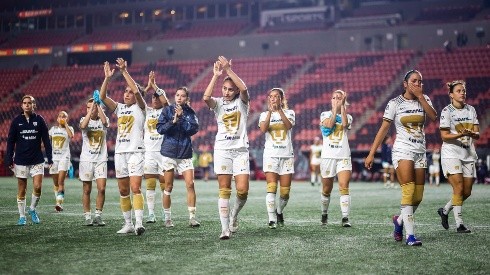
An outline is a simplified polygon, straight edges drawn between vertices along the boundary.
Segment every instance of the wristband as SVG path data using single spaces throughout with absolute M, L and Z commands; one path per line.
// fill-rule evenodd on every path
M 165 94 L 165 91 L 163 89 L 159 88 L 158 88 L 155 93 L 159 96 L 161 96 Z

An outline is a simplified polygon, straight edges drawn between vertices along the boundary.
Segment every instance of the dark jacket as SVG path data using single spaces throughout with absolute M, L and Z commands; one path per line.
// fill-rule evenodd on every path
M 19 115 L 12 120 L 7 141 L 7 146 L 6 165 L 9 166 L 13 164 L 26 166 L 44 163 L 45 160 L 41 148 L 41 142 L 43 143 L 49 165 L 53 163 L 52 158 L 52 147 L 49 137 L 48 128 L 43 117 L 33 112 L 29 120 L 28 122 L 23 113 Z
M 190 106 L 186 105 L 183 106 L 183 113 L 176 123 L 172 123 L 175 112 L 175 104 L 165 107 L 159 117 L 157 125 L 157 131 L 164 136 L 161 147 L 161 154 L 166 157 L 178 159 L 187 159 L 192 158 L 192 148 L 191 137 L 198 132 L 199 125 L 197 117 L 194 110 Z

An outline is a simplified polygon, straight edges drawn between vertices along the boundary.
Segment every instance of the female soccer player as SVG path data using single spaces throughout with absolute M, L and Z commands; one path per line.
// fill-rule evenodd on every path
M 352 170 L 351 154 L 349 145 L 347 132 L 350 128 L 352 123 L 352 116 L 347 113 L 346 109 L 347 105 L 347 94 L 341 90 L 337 90 L 332 93 L 331 105 L 333 110 L 321 112 L 320 120 L 323 139 L 323 144 L 321 156 L 322 160 L 320 166 L 320 171 L 322 178 L 321 208 L 322 212 L 321 221 L 322 225 L 326 225 L 328 220 L 328 209 L 330 201 L 330 197 L 333 186 L 334 177 L 337 176 L 339 187 L 342 218 L 341 223 L 343 227 L 351 227 L 348 216 L 350 211 L 350 199 L 349 186 Z
M 435 180 L 435 185 L 438 187 L 440 183 L 440 161 L 441 155 L 439 151 L 439 148 L 435 148 L 432 154 L 431 159 L 432 157 L 432 162 L 429 166 L 429 185 L 431 185 Z
M 383 170 L 383 176 L 384 186 L 385 188 L 389 188 L 389 187 L 393 188 L 395 187 L 394 182 L 394 169 L 392 161 L 392 149 L 393 145 L 391 136 L 387 135 L 384 139 L 382 144 L 381 155 L 382 164 Z
M 107 107 L 109 111 L 116 113 L 118 119 L 117 123 L 118 129 L 117 133 L 114 159 L 115 159 L 116 178 L 117 178 L 120 195 L 120 205 L 124 216 L 125 224 L 117 233 L 121 234 L 134 233 L 141 235 L 146 231 L 142 223 L 144 211 L 144 198 L 141 192 L 141 187 L 143 171 L 144 155 L 144 127 L 146 104 L 135 83 L 127 70 L 127 63 L 123 58 L 118 58 L 116 66 L 125 79 L 127 83 L 124 93 L 124 103 L 117 103 L 107 95 L 107 86 L 114 73 L 114 69 L 111 70 L 108 62 L 104 62 L 104 69 L 105 77 L 100 92 L 100 98 Z M 136 224 L 133 226 L 131 211 L 134 204 L 134 209 Z M 133 204 L 131 201 L 130 194 L 131 190 L 133 194 Z
M 291 134 L 291 130 L 295 122 L 295 114 L 293 110 L 289 110 L 287 104 L 284 91 L 280 88 L 274 88 L 269 91 L 268 102 L 268 111 L 260 113 L 259 124 L 260 129 L 265 135 L 265 141 L 263 157 L 263 168 L 266 178 L 267 186 L 266 205 L 269 221 L 269 228 L 275 229 L 277 224 L 283 227 L 284 223 L 283 211 L 288 202 L 291 185 L 292 176 L 294 172 L 294 155 Z M 280 200 L 276 210 L 276 200 L 277 184 L 278 180 L 280 185 Z
M 213 76 L 203 96 L 203 99 L 209 108 L 212 109 L 216 116 L 218 127 L 214 148 L 214 170 L 218 178 L 219 188 L 219 198 L 218 203 L 220 219 L 222 227 L 222 232 L 219 239 L 229 239 L 232 232 L 236 232 L 238 228 L 238 214 L 245 204 L 248 196 L 250 172 L 247 129 L 247 120 L 249 112 L 249 94 L 246 85 L 231 68 L 231 61 L 222 56 L 220 56 L 213 66 Z M 216 98 L 212 97 L 212 92 L 218 78 L 222 75 L 224 70 L 228 75 L 224 80 L 222 88 L 222 97 Z M 229 201 L 231 194 L 231 184 L 233 176 L 235 180 L 237 196 L 235 204 L 230 214 L 229 209 Z
M 87 110 L 87 114 L 81 118 L 79 126 L 82 133 L 82 148 L 80 157 L 79 172 L 79 177 L 83 184 L 83 190 L 82 201 L 85 221 L 85 225 L 104 226 L 105 222 L 102 219 L 102 213 L 105 201 L 105 193 L 107 177 L 107 163 L 108 157 L 106 140 L 109 121 L 101 106 L 95 102 L 94 98 L 90 98 L 87 102 L 86 106 Z M 95 180 L 98 192 L 97 194 L 95 208 L 95 216 L 92 220 L 90 197 L 92 189 L 92 181 Z
M 189 90 L 185 87 L 181 87 L 177 89 L 175 96 L 175 104 L 165 107 L 158 119 L 157 130 L 159 134 L 166 135 L 162 143 L 160 152 L 163 157 L 163 167 L 165 184 L 165 188 L 163 198 L 163 204 L 165 227 L 169 228 L 174 226 L 171 217 L 171 194 L 173 187 L 174 177 L 175 171 L 182 175 L 186 184 L 187 194 L 187 202 L 189 214 L 189 226 L 194 227 L 199 227 L 200 223 L 196 220 L 196 196 L 194 186 L 194 168 L 192 159 L 193 149 L 192 150 L 191 136 L 197 133 L 199 125 L 195 111 L 189 106 Z
M 53 164 L 50 169 L 50 173 L 52 176 L 56 201 L 55 210 L 59 212 L 63 211 L 63 207 L 65 187 L 65 181 L 68 169 L 70 168 L 71 162 L 71 155 L 69 143 L 74 134 L 74 128 L 68 125 L 68 114 L 64 111 L 60 111 L 57 120 L 58 125 L 52 127 L 49 131 L 49 135 L 52 143 L 53 157 Z
M 51 143 L 49 139 L 48 129 L 44 118 L 34 112 L 36 105 L 34 97 L 30 95 L 25 95 L 22 99 L 22 109 L 23 113 L 14 118 L 11 123 L 7 140 L 7 153 L 6 164 L 13 170 L 18 182 L 17 203 L 19 215 L 19 219 L 17 225 L 22 226 L 26 225 L 26 219 L 25 212 L 27 180 L 29 176 L 33 178 L 33 192 L 31 198 L 31 203 L 28 212 L 33 223 L 39 224 L 40 220 L 36 208 L 40 198 L 42 187 L 42 181 L 44 173 L 44 158 L 41 147 L 41 141 L 44 147 L 49 166 L 53 165 Z
M 414 236 L 414 213 L 421 201 L 422 201 L 425 181 L 425 170 L 427 166 L 424 125 L 426 115 L 433 121 L 437 118 L 437 114 L 428 96 L 423 94 L 422 83 L 422 76 L 420 72 L 416 70 L 411 70 L 405 74 L 403 84 L 404 90 L 402 94 L 389 101 L 383 116 L 383 121 L 374 141 L 369 153 L 365 160 L 365 168 L 371 169 L 374 159 L 374 154 L 389 130 L 391 123 L 394 122 L 396 130 L 396 138 L 393 146 L 392 157 L 393 163 L 402 192 L 401 205 L 401 214 L 398 216 L 393 216 L 394 232 L 393 234 L 395 241 L 403 241 L 403 225 L 405 226 L 406 234 L 406 244 L 410 246 L 419 246 L 423 243 Z
M 158 119 L 163 109 L 163 107 L 168 106 L 168 100 L 164 90 L 159 88 L 156 84 L 155 77 L 155 71 L 150 71 L 149 76 L 148 84 L 144 91 L 145 93 L 152 89 L 155 91 L 152 95 L 151 107 L 146 107 L 146 115 L 144 127 L 144 141 L 145 149 L 144 170 L 144 174 L 146 186 L 146 198 L 148 209 L 148 214 L 147 223 L 155 223 L 156 221 L 154 210 L 155 205 L 156 183 L 158 179 L 160 187 L 162 193 L 162 202 L 165 185 L 164 178 L 160 174 L 164 172 L 162 155 L 160 153 L 161 145 L 164 137 L 157 131 L 156 127 Z
M 453 191 L 452 199 L 442 208 L 437 209 L 441 219 L 441 224 L 445 229 L 449 229 L 448 216 L 449 212 L 453 209 L 458 233 L 470 233 L 471 231 L 464 226 L 462 218 L 462 207 L 463 203 L 471 194 L 472 189 L 476 176 L 476 162 L 478 158 L 475 149 L 474 140 L 479 138 L 479 123 L 475 109 L 473 106 L 466 104 L 466 87 L 464 81 L 459 80 L 447 83 L 451 103 L 442 110 L 440 121 L 440 133 L 443 141 L 441 153 L 443 173 L 447 178 L 452 187 Z
M 314 143 L 310 146 L 310 180 L 312 186 L 316 186 L 315 185 L 318 181 L 320 177 L 320 167 L 321 159 L 322 143 L 320 138 L 319 137 L 315 137 L 314 139 Z

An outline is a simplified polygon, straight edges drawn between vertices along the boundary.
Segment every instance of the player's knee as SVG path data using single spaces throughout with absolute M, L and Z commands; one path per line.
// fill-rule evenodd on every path
M 165 190 L 165 186 L 166 186 L 165 182 L 160 182 L 160 188 L 163 192 Z
M 413 205 L 419 205 L 423 199 L 424 187 L 424 185 L 415 185 L 414 193 L 413 198 Z
M 340 188 L 339 191 L 340 195 L 349 195 L 349 188 Z
M 281 185 L 280 190 L 280 198 L 285 199 L 283 200 L 288 200 L 289 198 L 290 191 L 290 187 L 282 187 Z
M 452 197 L 452 202 L 453 206 L 462 206 L 463 204 L 463 196 L 455 194 L 453 194 Z
M 274 195 L 277 191 L 277 183 L 275 182 L 268 182 L 267 185 L 267 193 L 274 193 Z
M 226 199 L 230 199 L 231 195 L 231 189 L 227 188 L 220 188 L 219 191 L 219 198 Z
M 247 200 L 248 196 L 248 191 L 237 190 L 237 198 L 241 199 L 242 200 Z
M 415 185 L 414 182 L 409 182 L 405 184 L 402 184 L 401 186 L 402 192 L 401 205 L 413 205 L 413 201 L 415 189 Z
M 149 178 L 145 179 L 145 181 L 147 190 L 155 190 L 156 186 L 156 178 Z

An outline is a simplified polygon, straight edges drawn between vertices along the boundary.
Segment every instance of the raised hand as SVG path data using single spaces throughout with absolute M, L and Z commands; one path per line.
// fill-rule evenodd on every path
M 109 62 L 105 61 L 104 64 L 104 68 L 105 78 L 110 78 L 112 77 L 114 73 L 114 69 L 111 70 Z
M 122 58 L 117 58 L 116 61 L 116 67 L 118 67 L 120 71 L 125 71 L 127 68 L 127 62 Z
M 226 71 L 230 69 L 231 67 L 231 60 L 232 59 L 228 60 L 223 56 L 219 56 L 218 59 L 221 64 L 222 68 Z
M 149 90 L 152 86 L 155 90 L 155 75 L 154 71 L 150 71 L 148 81 L 147 88 L 146 86 L 145 90 Z
M 213 74 L 216 76 L 220 76 L 222 74 L 222 70 L 220 61 L 216 61 L 214 64 L 213 69 Z

